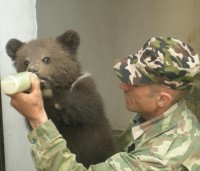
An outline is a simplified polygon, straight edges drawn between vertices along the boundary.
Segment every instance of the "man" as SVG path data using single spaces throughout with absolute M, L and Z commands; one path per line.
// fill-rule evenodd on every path
M 119 78 L 121 79 L 120 88 L 124 91 L 126 108 L 130 111 L 137 113 L 136 118 L 130 122 L 128 127 L 120 137 L 118 142 L 122 152 L 120 152 L 109 158 L 103 163 L 91 166 L 88 171 L 130 171 L 139 170 L 179 171 L 187 170 L 196 171 L 200 170 L 200 125 L 196 118 L 187 107 L 183 99 L 184 95 L 190 89 L 194 77 L 197 73 L 200 66 L 199 57 L 192 48 L 180 41 L 169 37 L 165 38 L 159 37 L 157 38 L 151 38 L 135 55 L 131 55 L 118 61 L 114 67 Z M 76 162 L 76 158 L 66 147 L 66 143 L 57 130 L 54 125 L 47 117 L 43 104 L 40 88 L 39 80 L 32 76 L 32 89 L 29 94 L 19 93 L 11 96 L 11 105 L 15 108 L 28 119 L 33 129 L 28 136 L 32 146 L 31 152 L 36 168 L 41 171 L 65 171 L 69 170 L 78 171 L 86 171 L 82 164 Z

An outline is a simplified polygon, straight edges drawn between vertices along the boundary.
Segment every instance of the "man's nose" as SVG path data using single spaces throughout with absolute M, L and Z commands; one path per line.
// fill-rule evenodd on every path
M 119 85 L 119 87 L 120 89 L 128 91 L 129 90 L 131 85 L 127 84 L 123 82 L 122 81 Z

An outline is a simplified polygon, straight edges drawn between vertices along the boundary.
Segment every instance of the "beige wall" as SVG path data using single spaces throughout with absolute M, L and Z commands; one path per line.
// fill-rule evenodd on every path
M 135 52 L 141 47 L 146 40 L 153 36 L 172 36 L 182 40 L 190 44 L 200 52 L 200 22 L 199 18 L 200 14 L 200 0 L 55 0 L 38 0 L 36 10 L 37 10 L 38 32 L 38 37 L 53 37 L 62 33 L 69 28 L 77 30 L 80 34 L 81 38 L 81 43 L 79 51 L 79 58 L 83 65 L 84 69 L 92 73 L 96 80 L 97 86 L 103 97 L 108 117 L 114 129 L 124 129 L 127 122 L 132 116 L 133 114 L 126 111 L 124 107 L 123 94 L 118 87 L 119 82 L 114 73 L 112 67 L 114 62 L 117 58 L 125 56 Z

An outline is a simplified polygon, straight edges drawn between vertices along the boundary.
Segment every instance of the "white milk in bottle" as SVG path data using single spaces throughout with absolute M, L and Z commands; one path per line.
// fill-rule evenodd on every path
M 1 82 L 1 87 L 2 89 L 5 93 L 10 95 L 13 94 L 20 92 L 26 91 L 26 90 L 30 89 L 31 85 L 30 75 L 34 73 L 28 72 L 19 72 L 21 73 L 12 74 L 14 75 L 9 75 L 3 78 Z

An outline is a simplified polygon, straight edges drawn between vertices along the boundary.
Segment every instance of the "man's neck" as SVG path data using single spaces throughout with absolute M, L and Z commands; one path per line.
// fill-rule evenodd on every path
M 173 104 L 171 104 L 167 106 L 165 106 L 161 108 L 160 107 L 158 108 L 154 111 L 150 113 L 146 114 L 141 114 L 142 117 L 147 121 L 162 115 L 166 112 L 172 108 L 175 108 L 173 107 L 179 104 L 177 103 Z

